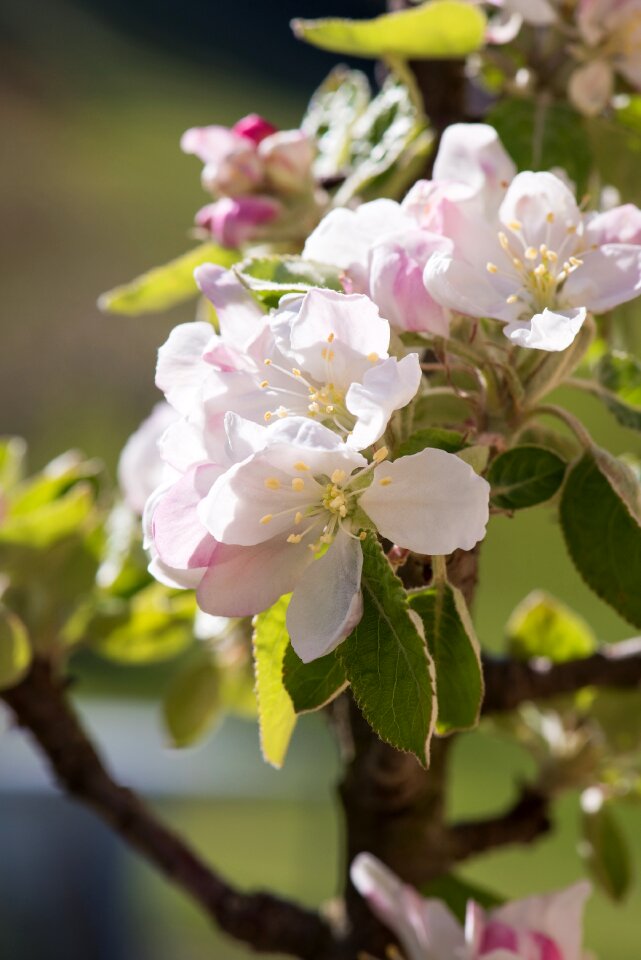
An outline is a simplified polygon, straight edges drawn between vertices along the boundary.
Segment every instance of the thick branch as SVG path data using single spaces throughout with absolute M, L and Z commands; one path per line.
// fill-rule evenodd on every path
M 547 660 L 518 661 L 485 655 L 483 661 L 486 691 L 483 709 L 485 714 L 512 710 L 524 701 L 544 699 L 576 691 L 587 686 L 629 688 L 641 685 L 641 637 L 613 644 L 586 658 L 555 664 Z
M 516 803 L 506 812 L 495 817 L 454 824 L 449 831 L 449 850 L 452 861 L 460 861 L 496 848 L 517 843 L 523 844 L 533 842 L 551 829 L 551 822 L 549 818 L 549 798 L 529 787 L 524 787 Z
M 107 771 L 46 662 L 37 660 L 28 676 L 16 687 L 1 694 L 20 724 L 28 731 L 48 760 L 60 786 L 82 803 L 93 809 L 126 843 L 144 856 L 198 904 L 224 932 L 261 952 L 279 953 L 311 960 L 317 960 L 327 953 L 332 940 L 331 930 L 318 915 L 268 893 L 240 893 L 207 866 L 178 836 L 160 822 L 135 794 L 116 783 Z

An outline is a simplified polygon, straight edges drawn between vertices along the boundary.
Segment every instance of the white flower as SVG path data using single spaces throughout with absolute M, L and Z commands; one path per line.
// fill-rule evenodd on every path
M 178 419 L 177 414 L 169 404 L 161 402 L 154 407 L 151 413 L 128 439 L 120 455 L 117 471 L 118 479 L 125 503 L 135 513 L 142 514 L 147 499 L 160 483 L 167 472 L 167 467 L 163 464 L 158 447 L 160 439 L 168 427 Z

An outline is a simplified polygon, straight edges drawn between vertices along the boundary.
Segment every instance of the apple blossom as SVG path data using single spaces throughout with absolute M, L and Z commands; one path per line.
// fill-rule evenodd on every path
M 121 452 L 117 469 L 118 480 L 125 504 L 135 513 L 142 514 L 147 499 L 162 481 L 166 468 L 161 459 L 158 447 L 159 442 L 166 429 L 178 419 L 177 412 L 167 403 L 161 402 L 156 404 L 151 413 L 128 439 Z
M 441 900 L 423 897 L 412 887 L 402 883 L 384 864 L 368 853 L 356 857 L 351 868 L 351 879 L 357 889 L 367 901 L 375 915 L 398 936 L 407 960 L 582 960 L 582 917 L 585 901 L 590 892 L 590 884 L 581 882 L 561 891 L 512 902 L 487 912 L 473 901 L 468 901 L 465 925 L 461 925 Z
M 583 46 L 574 52 L 577 57 L 589 59 L 586 64 L 578 67 L 570 79 L 569 96 L 579 110 L 591 116 L 604 108 L 610 100 L 614 87 L 614 74 L 619 73 L 634 89 L 641 90 L 641 0 L 579 0 L 576 11 L 576 23 Z
M 641 247 L 632 243 L 600 242 L 599 229 L 590 226 L 593 216 L 583 214 L 567 186 L 553 174 L 525 172 L 515 176 L 498 211 L 494 224 L 462 207 L 451 211 L 450 223 L 454 254 L 435 253 L 427 263 L 424 276 L 425 284 L 433 298 L 445 306 L 471 316 L 496 318 L 507 324 L 503 332 L 516 345 L 558 352 L 570 345 L 589 311 L 601 313 L 637 296 L 641 288 Z

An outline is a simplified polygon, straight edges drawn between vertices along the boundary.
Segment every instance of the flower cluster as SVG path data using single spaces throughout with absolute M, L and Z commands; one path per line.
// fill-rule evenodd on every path
M 203 162 L 202 185 L 216 200 L 198 211 L 196 225 L 211 235 L 224 246 L 236 247 L 248 242 L 271 238 L 286 239 L 303 236 L 317 219 L 315 189 L 312 171 L 314 144 L 302 130 L 279 131 L 259 115 L 248 115 L 229 128 L 217 125 L 186 130 L 180 142 L 184 153 L 194 154 Z
M 459 923 L 442 901 L 421 897 L 415 889 L 402 883 L 386 866 L 369 854 L 360 854 L 353 863 L 351 870 L 352 881 L 377 917 L 397 935 L 407 960 L 588 960 L 582 950 L 582 916 L 585 902 L 590 892 L 589 883 L 581 882 L 559 892 L 512 902 L 488 912 L 472 900 L 468 902 L 464 927 Z

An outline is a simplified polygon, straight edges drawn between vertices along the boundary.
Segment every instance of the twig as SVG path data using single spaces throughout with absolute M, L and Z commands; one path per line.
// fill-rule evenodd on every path
M 452 861 L 460 861 L 499 847 L 519 843 L 531 843 L 552 829 L 549 817 L 549 798 L 526 785 L 522 790 L 516 803 L 506 812 L 495 817 L 454 824 L 449 831 L 450 854 Z

